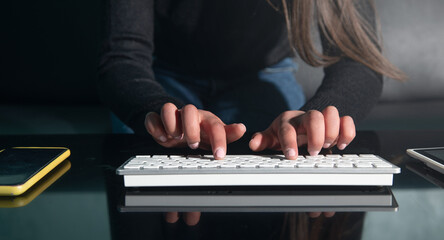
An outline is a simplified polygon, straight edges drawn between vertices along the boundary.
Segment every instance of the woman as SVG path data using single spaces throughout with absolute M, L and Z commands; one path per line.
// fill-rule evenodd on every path
M 339 0 L 332 1 L 314 0 L 271 1 L 263 0 L 225 0 L 215 1 L 193 0 L 130 0 L 124 1 L 110 0 L 107 7 L 106 38 L 99 73 L 99 87 L 102 98 L 111 108 L 113 112 L 137 133 L 148 132 L 160 144 L 166 147 L 188 146 L 192 148 L 211 148 L 216 159 L 222 159 L 226 155 L 227 144 L 242 137 L 247 128 L 255 132 L 249 144 L 251 150 L 281 149 L 288 159 L 296 159 L 298 147 L 306 144 L 310 155 L 317 155 L 322 148 L 329 148 L 335 145 L 342 150 L 352 141 L 355 135 L 354 121 L 363 118 L 377 101 L 382 90 L 382 75 L 397 79 L 404 79 L 403 74 L 382 56 L 375 32 L 375 18 L 371 3 L 367 1 Z M 314 96 L 306 102 L 302 90 L 294 78 L 294 72 L 297 66 L 292 60 L 294 48 L 303 60 L 312 66 L 324 66 L 325 78 Z M 317 23 L 324 53 L 319 53 L 314 46 L 311 34 L 313 22 Z

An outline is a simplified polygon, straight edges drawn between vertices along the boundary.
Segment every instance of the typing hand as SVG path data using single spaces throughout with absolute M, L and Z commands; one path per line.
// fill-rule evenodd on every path
M 185 212 L 187 213 L 182 213 L 182 218 L 186 225 L 190 226 L 194 226 L 198 224 L 200 220 L 201 214 L 201 212 Z M 175 223 L 179 220 L 179 216 L 180 217 L 178 212 L 169 212 L 165 214 L 165 218 L 166 222 L 171 223 Z
M 269 148 L 283 151 L 287 159 L 296 159 L 298 154 L 298 146 L 307 145 L 307 149 L 310 155 L 316 155 L 320 152 L 322 148 L 329 148 L 335 145 L 342 150 L 353 140 L 356 134 L 355 126 L 353 120 L 350 116 L 346 116 L 340 117 L 337 109 L 330 105 L 321 112 L 315 110 L 311 110 L 307 112 L 299 111 L 287 111 L 279 115 L 265 131 L 254 134 L 249 144 L 250 148 L 254 151 L 260 151 Z
M 212 149 L 215 159 L 223 159 L 226 154 L 227 144 L 235 141 L 242 137 L 247 128 L 242 124 L 233 124 L 227 125 L 222 122 L 217 116 L 210 112 L 198 109 L 193 105 L 185 105 L 182 109 L 178 109 L 173 103 L 165 103 L 161 110 L 161 115 L 151 112 L 146 115 L 145 124 L 147 130 L 159 144 L 165 147 L 171 147 L 188 146 L 193 149 L 201 148 L 204 149 Z

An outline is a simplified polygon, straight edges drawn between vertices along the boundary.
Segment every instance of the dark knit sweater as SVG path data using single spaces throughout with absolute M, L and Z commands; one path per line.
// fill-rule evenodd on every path
M 146 132 L 143 123 L 145 114 L 151 111 L 159 112 L 162 105 L 167 102 L 173 102 L 179 107 L 183 105 L 179 99 L 175 99 L 168 95 L 156 81 L 152 68 L 154 54 L 157 63 L 165 63 L 169 70 L 182 74 L 219 79 L 225 81 L 260 70 L 292 55 L 287 36 L 284 16 L 282 11 L 277 11 L 265 0 L 214 0 L 210 1 L 200 0 L 109 0 L 106 7 L 105 37 L 99 69 L 99 92 L 102 99 L 120 118 L 138 133 Z M 361 120 L 377 101 L 382 90 L 382 76 L 355 61 L 345 57 L 338 62 L 324 69 L 325 75 L 321 85 L 313 97 L 307 101 L 301 110 L 317 109 L 321 110 L 330 105 L 336 106 L 341 115 L 350 115 L 356 120 Z M 324 51 L 332 55 L 342 54 L 333 47 L 321 36 Z M 362 8 L 365 16 L 374 22 L 374 15 L 370 8 Z

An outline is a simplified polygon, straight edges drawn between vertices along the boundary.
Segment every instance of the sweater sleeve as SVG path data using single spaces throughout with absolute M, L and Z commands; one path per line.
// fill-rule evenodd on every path
M 159 83 L 155 81 L 154 74 L 151 67 L 152 63 L 152 56 L 154 49 L 153 37 L 154 31 L 154 0 L 109 0 L 105 6 L 104 33 L 104 37 L 99 67 L 98 86 L 100 98 L 121 120 L 127 124 L 137 133 L 146 133 L 144 126 L 144 120 L 146 113 L 152 111 L 159 112 L 163 104 L 170 101 L 180 107 L 183 105 L 179 100 L 171 97 L 167 94 Z
M 326 107 L 331 105 L 337 107 L 341 116 L 349 115 L 353 118 L 355 122 L 358 122 L 366 116 L 377 102 L 381 94 L 383 85 L 383 79 L 381 75 L 370 69 L 362 64 L 347 57 L 343 57 L 338 62 L 329 66 L 324 68 L 324 77 L 320 86 L 312 98 L 308 100 L 306 104 L 300 109 L 305 111 L 313 109 L 321 111 Z M 321 40 L 324 54 L 330 55 L 341 56 L 342 54 L 338 48 L 329 44 L 325 36 L 321 32 Z M 363 4 L 358 8 L 370 24 L 375 28 L 375 14 L 372 8 L 369 4 Z

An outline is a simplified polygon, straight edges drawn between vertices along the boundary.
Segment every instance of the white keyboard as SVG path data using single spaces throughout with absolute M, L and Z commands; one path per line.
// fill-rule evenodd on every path
M 282 155 L 228 155 L 222 160 L 215 160 L 212 155 L 145 155 L 132 157 L 119 167 L 116 172 L 124 177 L 124 183 L 126 187 L 151 187 L 182 186 L 268 186 L 272 185 L 283 186 L 379 186 L 391 186 L 393 181 L 393 174 L 400 173 L 400 168 L 375 155 L 369 154 L 356 154 L 333 155 L 300 156 L 295 160 L 288 160 Z

